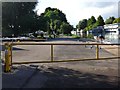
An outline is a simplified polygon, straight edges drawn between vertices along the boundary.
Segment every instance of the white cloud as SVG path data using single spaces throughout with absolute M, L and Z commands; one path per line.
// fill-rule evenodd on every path
M 62 12 L 66 14 L 66 17 L 68 21 L 69 22 L 75 26 L 79 21 L 80 20 L 85 18 L 87 19 L 91 17 L 92 15 L 96 17 L 96 18 L 100 15 L 102 15 L 104 19 L 105 19 L 110 16 L 115 16 L 115 17 L 117 16 L 118 8 L 118 4 L 116 3 L 110 3 L 113 2 L 118 2 L 118 0 L 106 0 L 106 2 L 103 1 L 105 0 L 39 0 L 38 7 L 37 5 L 36 9 L 40 9 L 38 11 L 39 14 L 44 12 L 47 7 L 57 8 L 61 10 L 62 10 Z

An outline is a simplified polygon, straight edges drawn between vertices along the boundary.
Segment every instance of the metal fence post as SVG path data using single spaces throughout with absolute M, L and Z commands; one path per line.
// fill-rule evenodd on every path
M 96 59 L 99 59 L 99 45 L 97 43 L 96 52 Z
M 51 45 L 51 62 L 53 62 L 53 45 Z
M 11 49 L 12 51 L 11 46 L 11 44 L 7 43 L 5 45 L 5 60 L 4 71 L 6 72 L 10 72 L 11 70 L 11 64 L 12 56 Z

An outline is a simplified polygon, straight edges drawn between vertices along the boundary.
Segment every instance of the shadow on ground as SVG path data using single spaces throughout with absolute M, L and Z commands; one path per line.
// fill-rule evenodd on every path
M 87 72 L 89 73 L 85 73 L 80 71 L 76 71 L 71 69 L 59 67 L 51 67 L 39 66 L 39 68 L 37 67 L 25 66 L 22 66 L 15 68 L 13 73 L 11 73 L 7 74 L 3 73 L 3 88 L 15 88 L 13 87 L 22 88 L 116 88 L 118 85 L 118 78 L 114 76 L 109 76 L 94 74 Z
M 109 81 L 110 77 L 102 75 L 98 75 L 89 73 L 84 73 L 70 69 L 64 68 L 59 68 L 55 69 L 53 68 L 49 68 L 49 71 L 52 71 L 50 72 L 45 72 L 48 77 L 50 77 L 47 81 L 43 87 L 55 88 L 59 87 L 60 88 L 64 87 L 65 88 L 102 88 L 102 87 L 104 88 L 107 87 L 105 88 L 110 87 L 117 87 L 117 83 L 114 82 L 112 83 Z
M 26 49 L 18 48 L 13 46 L 12 49 L 13 50 L 24 50 Z M 5 46 L 3 45 L 0 46 L 0 48 L 1 46 L 0 51 L 5 51 Z

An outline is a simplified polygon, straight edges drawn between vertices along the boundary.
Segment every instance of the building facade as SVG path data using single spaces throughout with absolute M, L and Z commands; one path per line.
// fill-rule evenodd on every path
M 106 33 L 109 32 L 115 33 L 116 34 L 120 34 L 120 23 L 116 23 L 112 24 L 108 24 L 104 25 L 104 29 Z

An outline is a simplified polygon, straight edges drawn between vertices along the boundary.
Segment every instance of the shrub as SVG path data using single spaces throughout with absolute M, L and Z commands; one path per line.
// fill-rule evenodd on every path
M 91 34 L 88 34 L 87 38 L 93 39 L 95 37 Z
M 81 37 L 77 35 L 72 35 L 72 38 L 79 39 Z

